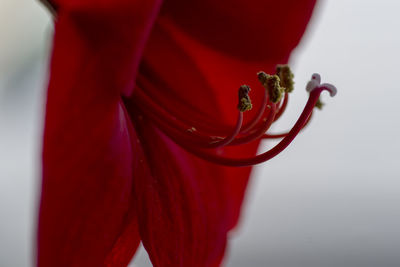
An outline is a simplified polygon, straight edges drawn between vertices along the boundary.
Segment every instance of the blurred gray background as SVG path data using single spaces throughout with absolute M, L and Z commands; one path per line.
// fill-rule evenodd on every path
M 333 100 L 324 93 L 323 99 L 326 105 L 323 111 L 316 113 L 311 124 L 284 153 L 256 169 L 247 197 L 240 227 L 232 234 L 230 246 L 225 262 L 227 267 L 342 267 L 378 267 L 400 266 L 400 145 L 399 106 L 400 88 L 399 84 L 400 40 L 400 0 L 326 0 L 319 3 L 303 42 L 293 55 L 291 62 L 294 68 L 297 87 L 288 109 L 275 131 L 284 130 L 292 126 L 308 97 L 303 88 L 313 72 L 320 72 L 323 82 L 333 82 L 340 91 Z M 32 266 L 33 244 L 39 175 L 42 122 L 48 51 L 52 28 L 48 15 L 38 3 L 32 0 L 0 0 L 0 267 Z M 141 247 L 131 266 L 142 267 L 150 266 L 146 253 Z

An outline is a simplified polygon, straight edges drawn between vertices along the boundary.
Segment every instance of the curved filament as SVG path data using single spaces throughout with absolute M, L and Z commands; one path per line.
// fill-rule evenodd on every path
M 234 166 L 238 167 L 243 166 L 248 166 L 258 164 L 266 161 L 274 157 L 284 150 L 293 140 L 297 135 L 300 131 L 310 115 L 322 91 L 327 89 L 317 87 L 311 92 L 308 100 L 303 111 L 297 121 L 293 127 L 285 137 L 274 147 L 268 151 L 254 157 L 244 158 L 230 158 L 226 157 L 218 156 L 214 154 L 207 153 L 206 151 L 197 149 L 193 147 L 187 146 L 182 145 L 183 148 L 189 152 L 199 157 L 216 164 L 228 166 Z
M 289 133 L 287 132 L 283 132 L 285 133 L 281 133 L 271 134 L 266 133 L 261 137 L 264 139 L 279 139 L 284 137 Z M 312 112 L 303 126 L 301 130 L 304 130 L 311 120 L 312 116 L 313 116 L 313 112 Z

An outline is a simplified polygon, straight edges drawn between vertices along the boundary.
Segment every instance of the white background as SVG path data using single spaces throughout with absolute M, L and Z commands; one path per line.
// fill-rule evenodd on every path
M 395 0 L 331 0 L 320 2 L 304 40 L 292 58 L 297 86 L 287 112 L 274 130 L 278 131 L 291 127 L 308 97 L 303 89 L 312 72 L 319 72 L 324 82 L 333 82 L 340 91 L 334 99 L 324 95 L 325 109 L 321 112 L 317 112 L 311 124 L 285 152 L 255 170 L 255 176 L 250 187 L 240 227 L 233 233 L 230 248 L 225 262 L 227 267 L 315 267 L 400 266 L 400 145 L 399 106 L 397 102 L 400 96 L 399 75 L 400 49 L 400 2 Z M 42 122 L 43 92 L 46 81 L 46 58 L 51 27 L 47 13 L 33 0 L 0 0 L 0 267 L 31 266 L 35 224 L 37 183 L 39 179 L 40 149 Z M 142 248 L 137 255 L 132 266 L 146 267 L 150 264 Z

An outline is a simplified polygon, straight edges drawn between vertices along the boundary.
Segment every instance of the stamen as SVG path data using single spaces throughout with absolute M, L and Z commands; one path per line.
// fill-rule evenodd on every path
M 314 73 L 311 78 L 306 87 L 306 91 L 311 92 L 316 88 L 319 87 L 324 89 L 325 90 L 329 91 L 329 92 L 331 96 L 332 97 L 336 95 L 337 91 L 336 87 L 331 84 L 328 83 L 320 84 L 321 78 L 319 74 L 318 73 Z M 285 137 L 289 133 L 287 132 L 283 133 L 271 134 L 267 134 L 267 133 L 262 136 L 263 139 L 277 139 Z M 324 104 L 320 99 L 320 97 L 319 97 L 315 105 L 315 107 L 321 110 Z M 311 114 L 302 128 L 303 129 L 307 126 L 310 121 L 312 117 L 313 113 L 311 113 Z
M 285 91 L 284 100 L 281 106 L 279 107 L 278 112 L 276 116 L 274 121 L 277 121 L 281 116 L 284 112 L 288 103 L 289 97 L 289 93 L 291 93 L 294 89 L 294 75 L 288 65 L 277 65 L 276 70 L 276 74 L 279 76 L 280 80 L 280 86 L 284 88 Z
M 266 89 L 264 89 L 263 100 L 263 101 L 255 117 L 247 124 L 243 126 L 240 132 L 240 134 L 245 134 L 252 130 L 254 126 L 258 123 L 265 112 L 266 106 L 267 108 L 268 98 L 268 94 Z
M 272 105 L 267 106 L 270 110 L 267 118 L 264 118 L 264 123 L 263 121 L 262 126 L 257 129 L 252 131 L 252 133 L 247 136 L 242 137 L 237 139 L 233 141 L 231 145 L 238 145 L 248 143 L 257 139 L 261 138 L 265 132 L 269 129 L 272 124 L 276 119 L 276 115 L 281 115 L 286 107 L 287 101 L 288 93 L 285 93 L 285 99 L 277 114 L 276 110 L 277 110 L 275 103 L 270 104 Z M 265 109 L 264 105 L 266 105 L 269 99 L 275 98 L 275 91 L 266 89 L 272 87 L 268 85 L 264 92 L 264 100 L 262 106 L 263 111 Z M 246 133 L 254 127 L 261 117 L 263 113 L 259 113 L 256 117 L 256 120 L 254 120 L 250 123 L 249 127 L 241 131 L 241 134 Z M 258 75 L 259 79 L 262 84 L 268 83 L 269 76 L 261 71 Z
M 335 95 L 337 91 L 333 85 L 324 83 L 320 85 L 320 75 L 314 74 L 306 89 L 310 92 L 309 98 L 303 111 L 294 126 L 289 132 L 280 134 L 265 134 L 275 120 L 281 116 L 287 105 L 288 101 L 288 93 L 286 90 L 284 99 L 278 109 L 278 103 L 282 97 L 284 90 L 283 84 L 277 75 L 270 75 L 260 72 L 258 76 L 265 89 L 264 92 L 264 101 L 257 114 L 250 122 L 242 128 L 243 118 L 243 112 L 249 110 L 252 106 L 249 94 L 250 88 L 246 85 L 242 85 L 239 89 L 238 95 L 239 99 L 237 107 L 239 110 L 235 128 L 225 127 L 227 133 L 220 136 L 216 136 L 204 130 L 199 131 L 194 126 L 202 123 L 186 121 L 182 120 L 184 116 L 172 115 L 151 98 L 138 88 L 135 92 L 135 97 L 129 100 L 133 102 L 134 109 L 146 111 L 143 113 L 148 115 L 157 127 L 185 150 L 199 157 L 214 163 L 229 166 L 245 166 L 257 164 L 268 160 L 275 156 L 285 149 L 295 137 L 310 121 L 313 109 L 319 103 L 319 97 L 322 91 L 326 90 L 330 92 L 331 96 Z M 229 145 L 242 145 L 261 138 L 283 138 L 277 145 L 268 151 L 254 157 L 244 158 L 229 158 L 206 152 L 204 149 L 223 147 Z M 293 76 L 283 67 L 278 67 L 277 71 L 284 79 L 288 79 Z M 290 85 L 290 80 L 284 82 Z M 259 120 L 264 117 L 262 121 Z
M 249 86 L 245 85 L 241 85 L 243 86 L 240 86 L 238 94 L 239 100 L 238 107 L 239 111 L 244 112 L 252 109 L 252 106 L 250 98 L 248 94 L 250 91 L 251 90 Z
M 152 119 L 158 122 L 158 126 L 164 130 L 172 134 L 172 135 L 192 144 L 198 146 L 205 148 L 216 148 L 227 145 L 233 140 L 234 140 L 239 133 L 243 122 L 243 112 L 239 111 L 237 120 L 236 125 L 232 132 L 224 138 L 216 136 L 203 135 L 199 132 L 194 127 L 186 128 L 186 133 L 179 130 L 188 126 L 172 117 L 161 107 L 154 102 L 146 95 L 140 90 L 137 90 L 138 105 L 145 109 L 150 116 L 152 116 Z M 245 95 L 248 101 L 250 101 L 248 94 L 249 89 L 245 88 L 242 86 L 239 90 L 239 94 Z M 147 104 L 151 108 L 145 108 Z M 188 136 L 187 133 L 193 134 Z M 247 90 L 244 93 L 243 90 Z M 144 102 L 146 105 L 143 105 Z M 241 100 L 242 98 L 238 99 Z
M 216 148 L 228 145 L 229 144 L 236 138 L 240 131 L 242 125 L 243 119 L 243 112 L 239 112 L 237 122 L 235 127 L 230 136 L 228 136 L 222 140 L 211 142 L 209 148 Z
M 284 112 L 286 109 L 288 103 L 289 97 L 289 95 L 287 91 L 284 96 L 284 99 L 280 107 L 279 108 L 274 120 L 274 122 L 278 120 Z
M 282 140 L 274 147 L 268 151 L 254 157 L 246 158 L 232 158 L 224 157 L 213 154 L 208 153 L 202 150 L 199 150 L 192 147 L 187 147 L 183 146 L 183 148 L 199 157 L 211 162 L 222 165 L 229 166 L 249 166 L 261 163 L 266 161 L 274 157 L 284 150 L 293 140 L 297 135 L 300 131 L 311 113 L 315 105 L 318 100 L 319 96 L 323 90 L 330 90 L 325 87 L 315 87 L 311 92 L 309 98 L 305 107 L 302 113 L 297 121 L 293 127 L 283 140 Z
M 292 92 L 294 88 L 294 75 L 288 65 L 277 65 L 276 69 L 276 73 L 280 79 L 280 85 L 285 88 L 285 92 L 288 93 Z
M 271 106 L 267 106 L 270 110 L 267 117 L 265 118 L 264 119 L 261 127 L 250 134 L 246 136 L 242 137 L 240 137 L 231 142 L 231 145 L 239 145 L 248 143 L 258 139 L 262 137 L 267 130 L 268 132 L 268 130 L 274 121 L 274 119 L 276 111 L 276 104 L 271 104 Z
M 274 103 L 278 103 L 282 97 L 284 90 L 280 85 L 280 78 L 276 75 L 271 75 L 267 74 L 264 72 L 259 72 L 258 74 L 258 78 L 261 83 L 266 89 L 267 90 L 270 97 L 270 101 Z
M 284 138 L 287 134 L 288 136 L 289 131 L 286 132 L 282 133 L 279 133 L 271 134 L 265 133 L 262 137 L 262 139 L 277 139 Z M 304 130 L 311 120 L 313 116 L 314 113 L 312 112 L 303 126 L 301 130 Z

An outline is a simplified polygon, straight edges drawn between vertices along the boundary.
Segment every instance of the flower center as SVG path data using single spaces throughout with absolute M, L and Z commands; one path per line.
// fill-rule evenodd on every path
M 267 161 L 282 152 L 293 140 L 297 135 L 309 122 L 315 106 L 321 106 L 319 97 L 323 90 L 329 91 L 331 96 L 336 95 L 336 88 L 330 84 L 320 84 L 320 78 L 319 74 L 314 74 L 306 89 L 310 93 L 308 101 L 294 126 L 287 132 L 279 134 L 268 134 L 267 132 L 273 123 L 277 121 L 285 111 L 289 98 L 289 94 L 293 89 L 293 75 L 288 65 L 278 65 L 274 75 L 270 75 L 263 72 L 258 72 L 258 78 L 264 89 L 263 101 L 256 114 L 248 123 L 243 124 L 244 113 L 252 108 L 251 100 L 249 95 L 250 87 L 246 85 L 240 86 L 238 93 L 238 114 L 236 123 L 233 128 L 221 127 L 221 129 L 210 129 L 204 128 L 197 130 L 194 125 L 202 125 L 201 121 L 195 123 L 181 114 L 167 110 L 157 103 L 143 90 L 137 88 L 134 93 L 133 104 L 146 114 L 156 126 L 177 144 L 187 151 L 203 159 L 217 164 L 229 166 L 246 166 L 258 164 Z M 283 138 L 279 143 L 268 151 L 254 157 L 242 158 L 230 158 L 218 155 L 208 150 L 230 146 L 245 146 L 250 143 L 262 139 L 269 139 L 271 138 Z M 215 136 L 215 132 L 222 133 Z

